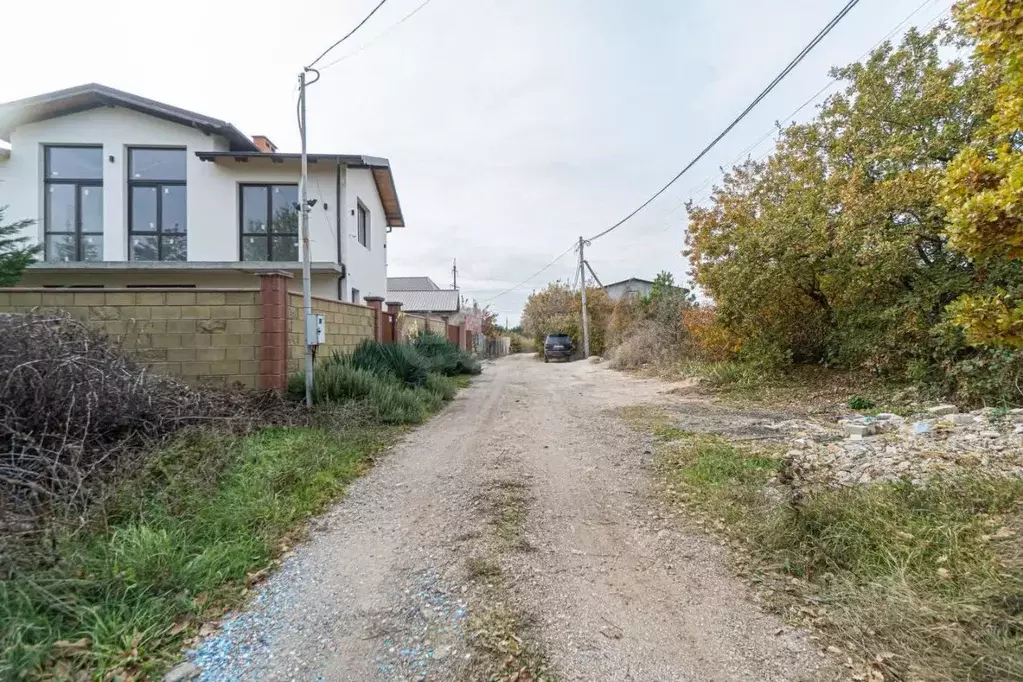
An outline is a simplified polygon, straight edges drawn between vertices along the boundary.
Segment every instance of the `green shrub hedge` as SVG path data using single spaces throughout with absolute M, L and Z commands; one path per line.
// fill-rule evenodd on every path
M 349 356 L 335 353 L 314 368 L 314 385 L 313 398 L 316 403 L 340 403 L 358 401 L 367 403 L 381 422 L 389 424 L 416 424 L 422 422 L 445 402 L 453 399 L 459 387 L 452 377 L 461 374 L 478 374 L 481 370 L 478 362 L 442 337 L 435 335 L 422 335 L 412 344 L 383 344 L 369 340 L 362 342 Z M 289 377 L 288 394 L 297 399 L 304 397 L 305 375 L 303 371 Z

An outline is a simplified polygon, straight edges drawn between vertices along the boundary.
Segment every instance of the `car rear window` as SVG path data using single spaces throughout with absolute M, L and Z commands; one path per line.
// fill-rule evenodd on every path
M 549 335 L 547 338 L 549 342 L 564 343 L 570 342 L 570 337 L 567 335 Z

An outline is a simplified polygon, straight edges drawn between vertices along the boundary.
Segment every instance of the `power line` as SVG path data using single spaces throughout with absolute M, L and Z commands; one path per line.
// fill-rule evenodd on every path
M 428 5 L 433 0 L 424 0 L 424 1 L 394 24 L 393 24 L 358 49 L 342 56 L 321 67 L 321 71 L 327 69 L 360 53 L 370 47 L 416 14 Z
M 700 204 L 713 194 L 715 188 L 711 188 L 696 198 L 682 196 L 669 212 L 661 219 L 665 225 L 657 232 L 662 234 L 678 224 L 668 219 L 687 203 L 687 199 L 695 204 Z M 887 41 L 925 7 L 934 4 L 938 0 L 926 0 L 855 61 L 861 61 L 883 43 Z M 750 152 L 761 144 L 778 129 L 772 128 L 754 144 L 747 147 L 724 166 L 729 167 L 733 166 Z M 790 120 L 807 106 L 815 100 L 825 91 L 833 86 L 840 79 L 833 79 L 790 114 L 783 119 Z M 929 31 L 950 12 L 953 2 L 923 25 L 922 31 Z M 692 191 L 693 194 L 704 189 L 714 181 L 718 174 L 714 173 L 709 176 Z M 769 150 L 752 160 L 755 163 L 763 160 L 772 154 L 774 150 Z
M 712 189 L 703 194 L 697 199 L 692 199 L 692 194 L 703 191 L 720 175 L 716 172 L 711 174 L 685 196 L 680 197 L 674 206 L 666 213 L 662 219 L 667 224 L 659 231 L 664 232 L 674 226 L 668 219 L 686 204 L 688 199 L 698 204 L 714 193 Z M 914 17 L 929 5 L 935 4 L 939 0 L 925 0 L 905 17 L 882 38 L 857 58 L 857 62 L 861 61 L 882 44 L 890 39 Z M 840 80 L 836 78 L 831 80 L 798 107 L 780 120 L 790 121 L 808 106 L 815 101 L 826 91 L 833 87 Z M 774 134 L 778 129 L 775 125 L 755 142 L 744 149 L 730 161 L 724 164 L 722 168 L 732 167 Z M 924 25 L 924 31 L 929 30 L 944 16 L 950 11 L 951 5 L 940 12 Z M 770 151 L 757 157 L 754 161 L 760 161 L 770 155 Z
M 354 34 L 388 1 L 386 0 L 381 0 L 354 28 L 330 46 L 308 65 L 307 68 L 312 68 L 326 55 Z
M 521 282 L 503 291 L 495 296 L 484 300 L 482 303 L 487 303 L 507 294 L 517 289 L 544 272 L 551 267 L 565 256 L 576 248 L 576 243 L 572 245 L 542 268 Z
M 666 191 L 689 170 L 695 165 L 733 129 L 794 69 L 834 28 L 859 2 L 859 0 L 850 0 L 843 8 L 800 52 L 782 71 L 723 131 L 677 174 L 664 186 L 625 217 L 610 227 L 592 237 L 588 241 L 596 240 L 621 226 L 650 204 Z

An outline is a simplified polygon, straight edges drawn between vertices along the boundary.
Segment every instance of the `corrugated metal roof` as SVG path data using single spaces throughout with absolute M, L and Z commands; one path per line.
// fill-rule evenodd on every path
M 459 311 L 459 290 L 428 290 L 426 291 L 389 291 L 386 300 L 390 302 L 402 302 L 402 310 L 408 312 L 429 312 L 442 313 L 447 312 L 451 313 Z
M 387 289 L 390 292 L 405 291 L 437 291 L 441 288 L 428 277 L 387 277 Z

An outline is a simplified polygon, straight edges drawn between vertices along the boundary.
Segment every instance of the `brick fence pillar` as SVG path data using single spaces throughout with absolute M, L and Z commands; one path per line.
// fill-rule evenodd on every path
M 390 338 L 394 343 L 398 343 L 402 341 L 404 331 L 399 320 L 399 314 L 402 306 L 402 302 L 386 302 L 387 312 L 392 326 Z
M 384 338 L 383 330 L 384 319 L 384 315 L 382 311 L 382 305 L 384 301 L 384 297 L 368 296 L 363 298 L 369 307 L 374 310 L 374 339 L 378 342 L 382 342 Z
M 287 386 L 288 334 L 288 280 L 294 276 L 283 271 L 260 273 L 260 307 L 261 311 L 260 334 L 260 389 L 284 390 Z

